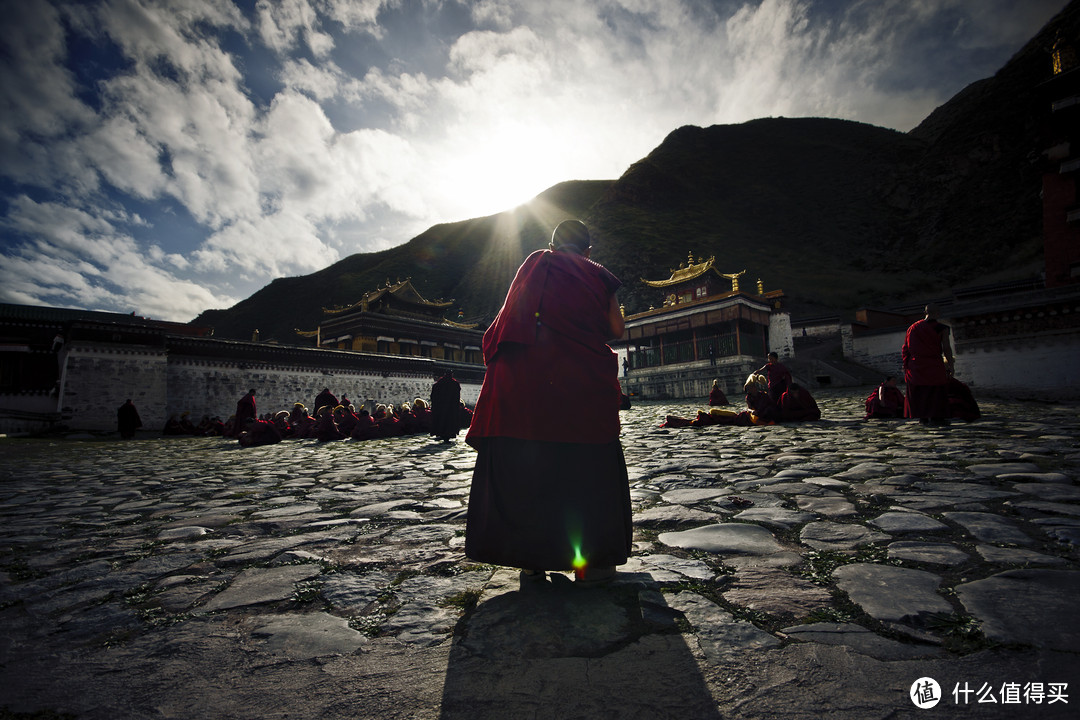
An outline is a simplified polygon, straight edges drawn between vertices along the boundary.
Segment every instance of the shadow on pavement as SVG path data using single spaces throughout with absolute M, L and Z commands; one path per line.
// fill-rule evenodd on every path
M 500 570 L 472 613 L 465 614 L 456 629 L 444 686 L 441 719 L 522 717 L 545 718 L 720 718 L 720 714 L 702 676 L 696 660 L 679 629 L 682 615 L 666 605 L 662 594 L 630 576 L 621 576 L 617 584 L 598 587 L 577 587 L 564 575 L 552 574 L 552 581 L 524 581 L 519 590 L 516 575 Z

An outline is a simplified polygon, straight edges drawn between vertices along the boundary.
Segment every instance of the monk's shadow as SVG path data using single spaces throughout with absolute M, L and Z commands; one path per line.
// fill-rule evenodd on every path
M 552 576 L 557 582 L 526 581 L 519 588 L 517 574 L 499 570 L 472 613 L 467 613 L 456 627 L 444 687 L 441 718 L 476 720 L 488 718 L 720 718 L 719 711 L 679 625 L 685 622 L 679 612 L 669 607 L 648 574 L 622 575 L 617 583 L 598 587 L 575 586 L 565 575 Z

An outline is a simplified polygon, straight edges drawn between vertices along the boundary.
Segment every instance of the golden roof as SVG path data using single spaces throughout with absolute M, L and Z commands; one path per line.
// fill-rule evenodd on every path
M 410 303 L 429 307 L 448 308 L 453 304 L 453 300 L 445 301 L 440 300 L 430 301 L 422 297 L 411 284 L 411 278 L 407 278 L 392 285 L 388 279 L 385 285 L 363 295 L 360 300 L 350 305 L 331 308 L 323 308 L 324 314 L 331 315 L 338 314 L 356 309 L 366 310 L 369 305 L 387 294 L 393 295 L 397 299 Z
M 642 282 L 651 287 L 662 288 L 680 284 L 697 278 L 711 270 L 715 270 L 715 256 L 711 256 L 706 261 L 699 258 L 695 264 L 692 252 L 690 253 L 687 262 L 676 269 L 670 269 L 671 277 L 665 280 L 652 281 L 641 278 Z

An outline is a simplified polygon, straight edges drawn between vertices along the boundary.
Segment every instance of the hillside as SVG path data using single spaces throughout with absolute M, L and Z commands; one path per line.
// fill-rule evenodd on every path
M 767 118 L 736 125 L 679 128 L 615 181 L 576 181 L 559 184 L 519 208 L 496 215 L 435 226 L 404 245 L 378 253 L 353 255 L 313 275 L 277 280 L 231 309 L 206 311 L 192 323 L 214 326 L 218 337 L 248 339 L 255 328 L 283 343 L 300 342 L 292 328 L 313 329 L 321 318 L 321 308 L 350 303 L 385 281 L 411 277 L 418 290 L 429 298 L 453 298 L 468 320 L 486 326 L 497 310 L 517 266 L 527 253 L 544 246 L 555 223 L 570 216 L 583 218 L 597 236 L 593 256 L 624 280 L 619 300 L 633 313 L 661 301 L 640 279 L 661 279 L 688 257 L 716 256 L 721 272 L 747 271 L 744 287 L 761 278 L 767 290 L 784 289 L 794 316 L 851 311 L 860 306 L 916 301 L 958 287 L 1037 276 L 1042 268 L 1037 123 L 1036 87 L 1049 75 L 1049 49 L 1058 30 L 1076 37 L 1080 28 L 1080 0 L 1075 0 L 991 78 L 972 83 L 907 134 L 855 122 L 821 118 Z

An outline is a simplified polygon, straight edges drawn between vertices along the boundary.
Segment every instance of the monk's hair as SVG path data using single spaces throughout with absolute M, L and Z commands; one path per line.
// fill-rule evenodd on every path
M 564 248 L 582 255 L 590 247 L 591 241 L 588 229 L 584 223 L 579 220 L 565 220 L 556 227 L 551 238 L 551 243 L 554 249 Z

